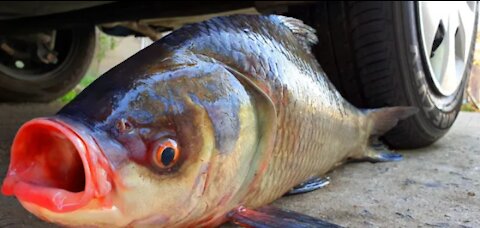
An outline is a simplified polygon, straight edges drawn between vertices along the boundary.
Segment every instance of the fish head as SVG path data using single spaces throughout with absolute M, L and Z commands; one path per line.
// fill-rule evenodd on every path
M 143 74 L 121 89 L 100 94 L 95 88 L 114 84 L 122 70 L 114 69 L 95 82 L 54 117 L 34 119 L 24 124 L 18 132 L 13 143 L 10 167 L 2 188 L 3 194 L 16 196 L 25 208 L 44 220 L 70 226 L 185 226 L 197 224 L 215 225 L 225 220 L 225 214 L 239 204 L 250 187 L 258 168 L 260 136 L 259 121 L 254 98 L 248 88 L 233 74 L 220 64 L 191 57 L 169 57 L 157 63 L 149 65 Z

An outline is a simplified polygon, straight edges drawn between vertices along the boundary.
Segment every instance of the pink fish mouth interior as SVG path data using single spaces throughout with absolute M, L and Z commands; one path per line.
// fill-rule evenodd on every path
M 94 181 L 96 171 L 91 169 L 93 165 L 91 160 L 92 156 L 101 157 L 98 147 L 90 140 L 86 140 L 68 125 L 60 121 L 45 119 L 35 119 L 28 122 L 21 127 L 16 136 L 12 147 L 10 167 L 2 187 L 3 195 L 15 195 L 19 200 L 32 203 L 55 212 L 66 212 L 74 210 L 86 205 L 97 193 Z

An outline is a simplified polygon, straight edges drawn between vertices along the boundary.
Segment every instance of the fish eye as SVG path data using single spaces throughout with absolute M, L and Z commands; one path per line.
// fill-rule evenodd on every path
M 169 139 L 162 141 L 155 146 L 154 149 L 153 158 L 155 165 L 159 167 L 159 168 L 166 169 L 173 167 L 177 162 L 180 156 L 180 152 L 175 141 L 170 139 Z

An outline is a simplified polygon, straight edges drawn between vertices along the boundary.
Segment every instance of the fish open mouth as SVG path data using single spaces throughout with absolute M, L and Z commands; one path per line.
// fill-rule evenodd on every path
M 12 146 L 10 167 L 2 187 L 3 195 L 14 195 L 21 201 L 32 203 L 55 212 L 66 212 L 74 210 L 86 205 L 99 194 L 97 181 L 107 181 L 105 176 L 100 180 L 95 176 L 96 171 L 93 167 L 92 158 L 103 157 L 98 147 L 93 140 L 88 140 L 71 126 L 55 119 L 48 119 L 40 118 L 29 121 L 21 127 L 16 136 Z

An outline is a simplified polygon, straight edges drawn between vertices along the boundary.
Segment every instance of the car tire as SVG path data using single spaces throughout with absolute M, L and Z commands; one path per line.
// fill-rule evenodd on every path
M 0 101 L 15 102 L 46 102 L 51 101 L 60 97 L 76 86 L 85 74 L 94 56 L 96 37 L 95 26 L 82 27 L 60 30 L 57 31 L 57 37 L 55 43 L 55 49 L 58 53 L 58 63 L 49 65 L 39 65 L 38 69 L 28 69 L 30 70 L 16 69 L 11 66 L 12 59 L 5 59 L 9 57 L 3 55 L 0 64 Z M 10 60 L 10 66 L 6 65 Z
M 428 65 L 427 56 L 423 49 L 418 14 L 418 2 L 365 2 L 321 2 L 307 12 L 299 13 L 292 9 L 288 14 L 298 17 L 315 28 L 319 37 L 319 44 L 314 48 L 314 52 L 321 65 L 332 82 L 346 99 L 359 108 L 376 108 L 390 106 L 415 106 L 420 108 L 419 114 L 400 122 L 397 126 L 382 137 L 383 141 L 393 148 L 417 148 L 429 145 L 443 136 L 450 128 L 458 115 L 463 99 L 464 92 L 473 60 L 473 50 L 475 45 L 476 26 L 474 26 L 473 36 L 465 47 L 468 51 L 463 72 L 459 77 L 457 87 L 451 90 L 449 94 L 441 94 L 433 81 L 434 76 Z M 477 25 L 478 9 L 476 3 L 473 9 L 474 25 Z

